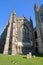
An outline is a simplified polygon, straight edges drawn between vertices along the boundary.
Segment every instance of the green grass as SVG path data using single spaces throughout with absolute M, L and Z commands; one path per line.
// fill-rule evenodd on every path
M 0 65 L 43 65 L 43 57 L 39 56 L 32 57 L 31 59 L 27 59 L 26 56 L 27 55 L 18 55 L 14 56 L 8 55 L 4 55 L 0 54 Z

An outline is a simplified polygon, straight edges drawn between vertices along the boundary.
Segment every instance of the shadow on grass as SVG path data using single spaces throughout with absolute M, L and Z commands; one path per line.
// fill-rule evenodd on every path
M 27 59 L 27 57 L 22 57 L 25 59 Z
M 43 57 L 43 54 L 37 54 L 34 56 L 39 57 Z

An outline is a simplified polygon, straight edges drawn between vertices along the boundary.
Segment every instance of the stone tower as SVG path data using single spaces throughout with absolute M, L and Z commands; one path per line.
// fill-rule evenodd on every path
M 40 7 L 39 9 L 38 6 L 35 4 L 34 8 L 36 21 L 36 25 L 37 37 L 37 41 L 38 53 L 39 53 L 43 54 L 43 3 Z

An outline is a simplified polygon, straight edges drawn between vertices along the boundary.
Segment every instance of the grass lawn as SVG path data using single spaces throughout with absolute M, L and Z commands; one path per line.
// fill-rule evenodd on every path
M 14 56 L 8 55 L 4 55 L 0 54 L 0 65 L 43 65 L 43 57 L 39 56 L 32 57 L 31 59 L 27 59 L 25 55 L 18 55 Z

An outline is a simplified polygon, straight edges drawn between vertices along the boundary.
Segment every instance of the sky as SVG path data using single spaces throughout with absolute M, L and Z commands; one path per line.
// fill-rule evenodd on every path
M 33 25 L 35 28 L 36 24 L 35 17 L 34 6 L 35 2 L 38 6 L 39 8 L 42 3 L 43 5 L 43 0 L 0 0 L 0 36 L 2 32 L 2 30 L 3 30 L 5 25 L 7 24 L 9 17 L 11 13 L 15 8 L 16 12 L 16 16 L 23 16 L 24 15 L 29 21 L 30 17 L 30 15 L 33 21 Z

